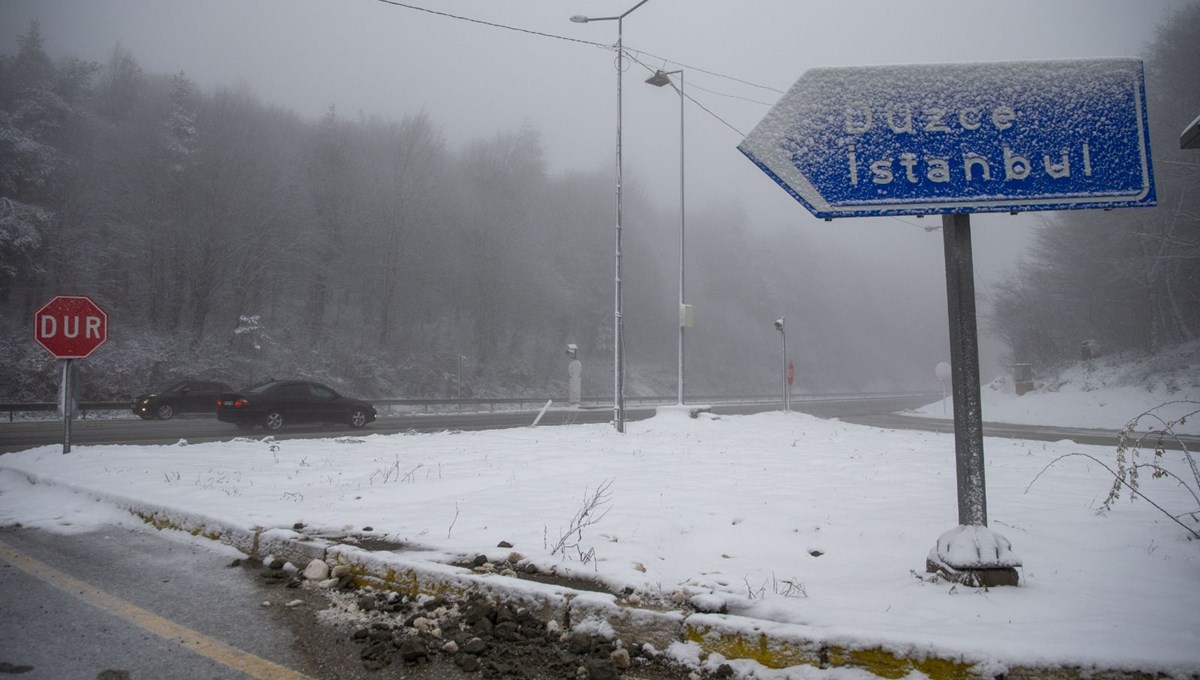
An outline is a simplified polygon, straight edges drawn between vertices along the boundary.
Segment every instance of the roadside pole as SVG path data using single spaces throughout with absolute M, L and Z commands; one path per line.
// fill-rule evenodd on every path
M 71 452 L 71 423 L 73 414 L 72 383 L 71 377 L 73 359 L 63 359 L 62 386 L 62 399 L 61 403 L 63 416 L 63 440 L 62 453 L 66 454 Z
M 943 223 L 951 363 L 951 376 L 954 413 L 959 525 L 987 526 L 983 439 L 975 298 L 969 214 L 943 214 Z

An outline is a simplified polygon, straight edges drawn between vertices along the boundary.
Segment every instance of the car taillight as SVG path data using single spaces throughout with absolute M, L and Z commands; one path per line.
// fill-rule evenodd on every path
M 237 399 L 234 403 L 234 408 L 244 408 L 250 405 L 249 401 L 244 399 Z

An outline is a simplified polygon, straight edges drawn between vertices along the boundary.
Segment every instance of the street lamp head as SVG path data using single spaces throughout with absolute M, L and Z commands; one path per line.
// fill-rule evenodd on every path
M 785 318 L 779 318 L 774 322 L 774 326 L 777 331 L 783 332 L 785 325 Z
M 570 21 L 576 23 L 588 23 L 590 19 L 584 15 L 575 15 L 570 17 Z
M 652 76 L 645 80 L 645 82 L 657 87 L 662 87 L 670 84 L 671 82 L 668 74 L 661 70 L 657 70 Z

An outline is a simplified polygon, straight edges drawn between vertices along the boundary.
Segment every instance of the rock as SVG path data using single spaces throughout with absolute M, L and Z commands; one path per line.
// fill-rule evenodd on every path
M 290 578 L 285 585 L 286 588 L 293 589 L 297 588 L 301 586 L 304 580 L 297 578 Z
M 509 563 L 514 565 L 526 558 L 522 553 L 514 551 L 508 555 L 507 560 Z
M 617 670 L 612 660 L 605 658 L 598 659 L 594 658 L 588 658 L 584 663 L 587 673 L 588 680 L 616 680 L 618 676 Z
M 367 628 L 363 627 L 364 628 L 359 628 L 353 631 L 351 635 L 351 639 L 356 641 L 360 641 L 365 640 L 370 636 L 370 632 Z
M 422 641 L 415 636 L 404 639 L 399 646 L 399 651 L 402 661 L 407 664 L 415 664 L 428 659 L 428 651 Z
M 308 580 L 321 581 L 328 579 L 330 575 L 330 566 L 323 560 L 313 558 L 305 568 L 302 575 Z
M 367 646 L 360 654 L 364 667 L 368 670 L 378 670 L 390 664 L 391 659 L 388 653 L 389 643 L 380 641 Z
M 361 611 L 374 611 L 376 608 L 376 599 L 371 595 L 362 595 L 357 600 L 357 605 Z
M 286 564 L 285 560 L 278 558 L 271 558 L 266 566 L 270 569 L 275 570 L 282 570 Z
M 471 626 L 472 632 L 481 637 L 489 637 L 493 635 L 494 626 L 490 619 L 486 618 L 481 618 Z
M 514 621 L 506 621 L 496 625 L 493 632 L 494 637 L 503 641 L 516 641 L 521 639 L 519 632 L 519 625 Z
M 459 650 L 458 644 L 454 641 L 450 640 L 443 645 L 441 649 L 444 653 L 451 655 L 457 654 Z
M 419 631 L 427 633 L 433 626 L 432 622 L 426 617 L 421 616 L 415 619 L 414 619 L 411 625 Z
M 570 653 L 581 655 L 589 654 L 592 650 L 593 646 L 593 639 L 591 635 L 587 633 L 579 631 L 573 631 L 568 640 L 567 646 Z
M 510 542 L 506 541 L 502 541 L 496 546 L 499 548 L 512 548 L 513 546 Z
M 718 680 L 727 680 L 734 677 L 734 672 L 732 667 L 729 663 L 724 663 L 719 665 L 716 671 L 714 672 L 712 677 Z
M 306 524 L 302 522 L 296 522 L 293 526 L 293 531 L 299 532 L 305 528 Z
M 260 606 L 265 608 L 271 606 L 271 602 L 269 601 L 263 601 Z
M 462 647 L 462 651 L 468 654 L 475 655 L 479 655 L 486 651 L 487 645 L 480 637 L 471 637 Z
M 350 575 L 351 570 L 349 565 L 338 565 L 333 567 L 330 575 L 334 578 L 340 578 L 344 576 Z
M 458 654 L 455 658 L 455 662 L 464 672 L 477 672 L 481 667 L 480 660 L 475 656 L 468 654 Z
M 231 564 L 227 565 L 230 567 L 240 567 L 242 564 L 242 558 L 238 558 L 233 560 Z
M 615 667 L 619 670 L 625 670 L 631 667 L 631 659 L 628 650 L 621 648 L 615 650 L 610 654 L 610 658 Z
M 298 599 L 290 601 L 284 605 L 288 608 L 295 608 L 303 605 L 305 601 Z
M 480 567 L 489 562 L 486 555 L 481 554 L 477 554 L 475 558 L 472 560 L 471 565 L 473 567 Z
M 324 589 L 332 589 L 336 587 L 339 580 L 335 578 L 331 578 L 319 582 L 317 587 Z

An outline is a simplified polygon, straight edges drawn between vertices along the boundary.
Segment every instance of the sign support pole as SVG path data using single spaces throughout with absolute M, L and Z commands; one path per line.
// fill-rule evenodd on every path
M 62 378 L 63 396 L 62 403 L 64 428 L 62 454 L 68 454 L 71 450 L 71 423 L 73 411 L 73 399 L 71 379 L 72 367 L 72 359 L 63 359 L 63 374 Z
M 1012 553 L 1009 540 L 987 529 L 986 490 L 973 264 L 969 213 L 943 214 L 942 227 L 944 240 L 951 363 L 951 381 L 954 410 L 955 442 L 959 526 L 943 534 L 927 560 L 927 571 L 945 574 L 949 578 L 979 586 L 1017 585 L 1020 578 L 1015 568 L 1021 565 L 1020 559 Z
M 951 374 L 954 415 L 959 524 L 965 526 L 987 526 L 982 422 L 974 282 L 969 214 L 944 214 L 943 225 L 950 339 Z

